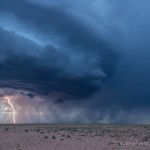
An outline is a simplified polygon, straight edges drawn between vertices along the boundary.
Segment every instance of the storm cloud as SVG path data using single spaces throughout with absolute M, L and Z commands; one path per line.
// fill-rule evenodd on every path
M 111 65 L 112 67 L 115 63 L 116 54 L 103 40 L 93 33 L 91 28 L 87 26 L 85 27 L 84 23 L 80 22 L 74 17 L 75 19 L 68 15 L 66 11 L 63 12 L 62 8 L 58 7 L 48 7 L 48 8 L 24 1 L 16 1 L 16 3 L 12 2 L 13 3 L 5 1 L 2 6 L 1 4 L 2 13 L 6 17 L 4 18 L 2 17 L 3 20 L 7 20 L 6 16 L 10 17 L 7 21 L 13 24 L 10 26 L 5 25 L 4 21 L 1 30 L 1 47 L 3 55 L 1 62 L 1 68 L 3 68 L 2 72 L 1 77 L 12 80 L 19 80 L 20 84 L 24 79 L 24 82 L 30 83 L 34 82 L 33 85 L 37 91 L 43 84 L 45 93 L 55 90 L 64 93 L 81 96 L 88 96 L 100 88 L 102 80 L 106 77 L 108 77 L 107 72 L 112 73 Z M 32 29 L 31 34 L 35 34 L 39 35 L 39 39 L 37 40 L 27 37 L 23 30 L 27 26 Z M 20 29 L 16 29 L 12 26 L 17 22 Z M 40 41 L 41 37 L 45 41 L 45 45 Z M 54 35 L 57 38 L 53 41 L 51 41 Z M 15 17 L 11 17 L 11 13 Z M 58 39 L 62 39 L 61 43 Z M 60 43 L 57 45 L 58 41 Z
M 6 95 L 13 95 L 6 92 L 8 88 L 22 97 L 27 97 L 32 100 L 42 98 L 46 103 L 53 103 L 57 109 L 56 112 L 62 112 L 52 117 L 57 122 L 67 122 L 67 116 L 60 115 L 66 109 L 69 111 L 79 112 L 76 117 L 71 117 L 69 122 L 92 123 L 99 122 L 123 122 L 122 118 L 126 118 L 125 122 L 134 122 L 134 116 L 141 111 L 141 118 L 137 123 L 147 122 L 142 120 L 143 114 L 148 114 L 150 93 L 149 92 L 150 82 L 149 78 L 150 74 L 149 70 L 150 66 L 149 58 L 150 54 L 149 50 L 150 46 L 149 41 L 150 32 L 149 27 L 150 22 L 148 19 L 150 16 L 149 6 L 150 4 L 149 0 L 144 2 L 132 0 L 122 1 L 116 0 L 112 2 L 109 0 L 96 0 L 76 1 L 76 5 L 73 0 L 49 0 L 45 0 L 41 1 L 37 0 L 14 0 L 12 1 L 6 0 L 0 3 L 0 88 L 5 91 Z

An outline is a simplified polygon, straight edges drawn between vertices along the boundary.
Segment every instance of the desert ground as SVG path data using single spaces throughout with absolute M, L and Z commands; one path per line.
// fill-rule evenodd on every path
M 137 126 L 133 125 L 124 126 L 126 125 L 8 125 L 0 125 L 0 150 L 150 150 L 150 126 L 146 125 Z

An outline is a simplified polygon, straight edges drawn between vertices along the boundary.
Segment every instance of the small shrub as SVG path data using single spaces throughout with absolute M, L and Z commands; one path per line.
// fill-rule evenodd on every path
M 46 139 L 48 139 L 48 136 L 43 137 Z
M 56 137 L 54 136 L 52 136 L 52 139 L 56 139 Z
M 70 135 L 67 135 L 67 138 L 71 138 Z

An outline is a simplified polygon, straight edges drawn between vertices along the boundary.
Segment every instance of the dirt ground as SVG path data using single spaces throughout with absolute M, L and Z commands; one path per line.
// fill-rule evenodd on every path
M 150 150 L 150 126 L 142 125 L 144 126 L 136 126 L 102 125 L 74 125 L 46 125 L 0 125 L 0 150 Z

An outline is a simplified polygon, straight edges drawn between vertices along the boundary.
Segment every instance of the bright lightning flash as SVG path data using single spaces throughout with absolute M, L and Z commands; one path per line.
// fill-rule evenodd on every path
M 15 116 L 16 113 L 14 107 L 9 98 L 10 97 L 4 97 L 6 98 L 9 105 L 11 106 L 13 114 L 13 122 L 15 125 L 16 121 Z

